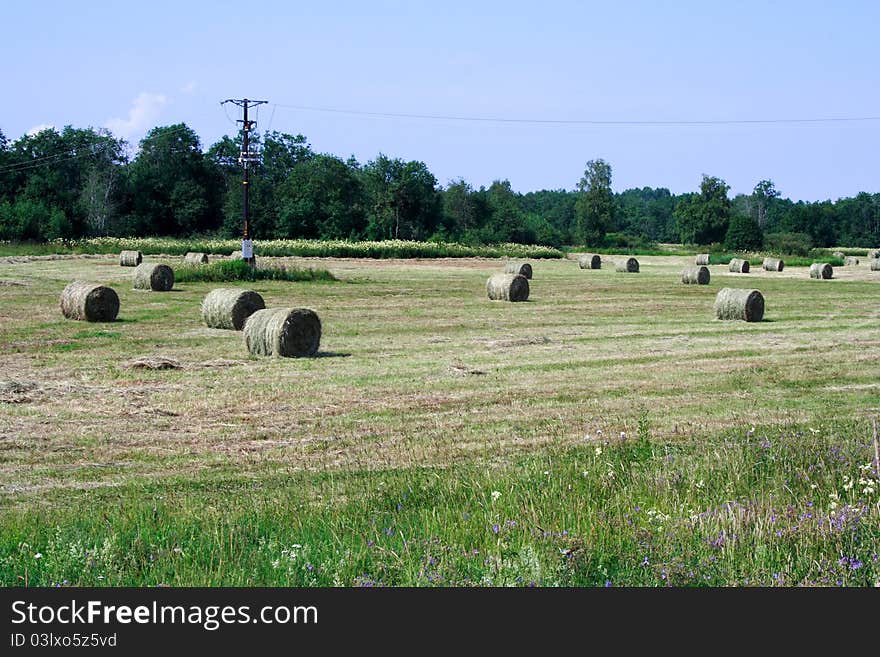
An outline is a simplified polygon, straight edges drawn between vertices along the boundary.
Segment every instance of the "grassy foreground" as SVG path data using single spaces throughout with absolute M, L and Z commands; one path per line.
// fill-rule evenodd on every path
M 864 266 L 836 269 L 833 281 L 811 281 L 803 268 L 738 275 L 713 264 L 710 286 L 682 286 L 677 277 L 690 257 L 644 257 L 640 274 L 580 270 L 572 260 L 537 262 L 527 304 L 491 303 L 485 299 L 484 281 L 503 261 L 481 259 L 425 262 L 282 259 L 278 264 L 329 269 L 338 282 L 248 281 L 271 305 L 314 307 L 325 327 L 319 358 L 299 360 L 254 359 L 245 354 L 241 334 L 204 328 L 197 308 L 214 283 L 181 283 L 169 294 L 131 291 L 130 272 L 106 257 L 0 264 L 0 580 L 3 584 L 462 585 L 873 585 L 879 580 L 880 508 L 868 420 L 880 411 L 876 376 L 880 338 L 876 292 L 880 275 Z M 63 285 L 76 278 L 112 284 L 122 302 L 119 321 L 102 325 L 65 321 L 56 306 Z M 766 321 L 756 324 L 717 322 L 711 313 L 714 296 L 722 286 L 760 288 L 767 301 Z M 151 354 L 171 357 L 183 367 L 167 370 L 131 369 L 130 360 Z

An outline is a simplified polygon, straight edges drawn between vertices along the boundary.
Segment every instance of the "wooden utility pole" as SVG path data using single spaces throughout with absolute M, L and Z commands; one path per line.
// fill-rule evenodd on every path
M 255 267 L 256 262 L 249 225 L 249 162 L 259 162 L 259 154 L 250 150 L 249 133 L 257 123 L 248 119 L 248 109 L 269 102 L 265 100 L 253 100 L 245 99 L 227 99 L 220 104 L 232 103 L 242 108 L 243 112 L 243 119 L 236 122 L 242 123 L 242 148 L 239 159 L 243 169 L 243 223 L 242 246 L 242 257 L 251 267 Z

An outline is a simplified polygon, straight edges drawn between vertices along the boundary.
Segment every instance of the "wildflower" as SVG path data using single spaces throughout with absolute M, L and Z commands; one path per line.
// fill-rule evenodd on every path
M 605 588 L 610 588 L 612 587 L 612 583 L 611 580 L 606 580 L 605 584 Z
M 596 456 L 601 456 L 602 452 L 602 448 L 598 446 L 596 446 L 594 451 Z
M 43 555 L 39 552 L 38 551 L 35 555 L 34 553 L 34 559 L 37 560 L 41 559 Z
M 494 534 L 498 534 L 500 530 L 500 526 L 498 524 L 494 524 L 492 527 L 492 531 Z
M 501 492 L 496 490 L 495 490 L 491 492 L 491 498 L 492 502 L 494 502 L 498 500 L 501 496 Z

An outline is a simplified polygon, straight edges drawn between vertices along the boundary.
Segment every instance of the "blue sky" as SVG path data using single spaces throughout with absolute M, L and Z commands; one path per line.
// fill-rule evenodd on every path
M 280 2 L 124 2 L 4 2 L 2 55 L 4 98 L 0 128 L 11 139 L 43 125 L 105 126 L 136 144 L 150 127 L 185 122 L 197 131 L 205 147 L 235 130 L 236 107 L 220 108 L 220 99 L 247 96 L 272 101 L 260 109 L 258 128 L 305 134 L 315 150 L 368 161 L 379 154 L 424 161 L 442 184 L 461 177 L 477 187 L 506 177 L 517 191 L 574 188 L 588 160 L 603 157 L 613 166 L 615 191 L 642 186 L 669 187 L 675 194 L 696 189 L 702 173 L 725 178 L 734 193 L 748 193 L 759 179 L 771 178 L 785 197 L 807 200 L 834 199 L 864 191 L 879 192 L 880 121 L 704 125 L 586 125 L 375 117 L 295 108 L 306 107 L 381 113 L 565 121 L 711 121 L 880 116 L 880 2 L 562 2 Z

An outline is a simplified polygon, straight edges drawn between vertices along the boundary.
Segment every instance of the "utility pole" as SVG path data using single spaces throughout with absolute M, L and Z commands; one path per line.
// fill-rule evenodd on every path
M 245 99 L 228 99 L 221 102 L 221 104 L 232 103 L 242 108 L 243 112 L 243 119 L 236 122 L 242 123 L 242 148 L 239 159 L 243 169 L 243 224 L 242 247 L 242 257 L 251 267 L 255 267 L 256 263 L 249 226 L 249 163 L 259 161 L 259 154 L 251 151 L 249 145 L 249 132 L 257 123 L 248 119 L 248 109 L 269 102 L 265 100 L 253 100 Z

